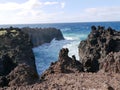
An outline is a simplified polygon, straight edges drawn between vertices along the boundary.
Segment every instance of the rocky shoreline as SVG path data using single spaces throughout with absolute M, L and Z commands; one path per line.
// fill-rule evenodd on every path
M 14 67 L 11 67 L 10 71 L 3 75 L 2 78 L 0 75 L 0 86 L 4 88 L 0 88 L 0 90 L 120 90 L 120 75 L 119 77 L 120 69 L 120 32 L 115 30 L 111 28 L 105 29 L 105 27 L 97 26 L 99 27 L 92 26 L 91 28 L 91 32 L 86 40 L 81 41 L 78 48 L 79 50 L 80 61 L 77 61 L 74 55 L 71 57 L 68 56 L 69 50 L 66 48 L 61 49 L 59 53 L 58 61 L 54 62 L 52 62 L 50 67 L 41 75 L 39 79 L 38 78 L 34 62 L 34 56 L 29 62 L 29 59 L 24 57 L 23 58 L 22 60 L 18 60 L 16 64 L 14 60 L 10 55 L 12 54 L 8 54 L 8 56 L 3 57 L 0 62 L 5 61 L 9 61 Z M 31 40 L 31 38 L 29 38 L 30 34 L 26 32 L 26 34 L 22 31 L 18 29 L 17 30 L 12 28 L 13 29 L 7 30 L 3 30 L 2 28 L 0 33 L 1 41 L 6 42 L 0 45 L 2 46 L 7 45 L 5 48 L 4 50 L 8 51 L 8 50 L 12 51 L 13 48 L 11 49 L 12 45 L 15 47 L 15 45 L 21 47 L 22 49 L 19 50 L 16 54 L 20 52 L 27 45 L 28 48 L 25 51 L 25 52 L 32 47 Z M 9 41 L 11 43 L 8 43 L 9 38 L 7 37 L 10 37 L 11 42 L 15 37 L 15 40 L 19 38 L 19 42 L 16 42 L 14 46 L 14 44 Z M 3 65 L 0 63 L 0 68 L 4 69 L 3 68 Z M 20 39 L 21 36 L 26 39 Z M 29 51 L 29 54 L 33 52 Z M 14 32 L 16 34 L 13 34 L 13 30 Z M 23 56 L 28 56 L 24 54 Z M 19 44 L 22 42 L 22 45 Z M 2 37 L 6 37 L 6 39 L 4 38 Z M 15 55 L 13 54 L 13 56 L 17 56 Z M 58 35 L 62 36 L 61 34 Z M 10 46 L 11 46 L 11 47 L 7 47 L 8 46 Z M 62 39 L 64 38 L 59 38 Z M 35 69 L 30 69 L 33 68 Z M 7 86 L 9 87 L 4 87 Z

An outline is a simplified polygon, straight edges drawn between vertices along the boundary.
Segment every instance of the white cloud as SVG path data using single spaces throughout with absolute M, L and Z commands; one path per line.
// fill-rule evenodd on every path
M 59 2 L 45 2 L 44 5 L 54 5 L 59 4 Z
M 73 13 L 65 15 L 62 17 L 62 22 L 92 22 L 96 21 L 94 22 L 101 21 L 120 21 L 120 7 L 102 7 L 100 8 L 87 8 L 82 11 L 78 11 L 80 12 L 76 14 L 77 13 Z
M 120 21 L 120 7 L 102 7 L 98 8 L 87 8 L 82 11 L 84 12 L 80 12 L 78 15 L 74 15 L 74 17 L 71 17 L 72 20 L 85 22 L 100 21 Z
M 65 2 L 62 2 L 61 4 L 61 8 L 64 8 L 65 6 Z
M 4 4 L 0 3 L 0 11 L 10 10 L 14 10 L 19 9 L 19 4 L 15 3 L 6 3 Z
M 53 21 L 50 19 L 53 19 L 53 17 L 57 17 L 59 14 L 63 14 L 59 12 L 61 12 L 60 9 L 64 8 L 62 7 L 58 7 L 61 6 L 61 2 L 42 2 L 39 0 L 29 0 L 23 3 L 11 2 L 4 3 L 0 3 L 0 24 L 13 23 L 34 23 L 38 22 L 36 23 L 48 22 L 46 21 L 50 22 L 50 20 Z M 47 8 L 51 5 L 53 5 L 51 6 L 56 8 L 57 6 L 59 9 L 59 11 L 53 12 L 45 13 L 47 12 L 43 10 L 44 7 L 48 7 Z M 52 11 L 54 11 L 53 9 Z
M 7 23 L 25 23 L 41 23 L 48 22 L 46 23 L 55 22 L 68 22 L 75 21 L 81 22 L 86 21 L 116 21 L 114 20 L 120 21 L 120 7 L 109 7 L 91 8 L 87 8 L 82 11 L 81 10 L 77 12 L 72 13 L 72 11 L 71 10 L 71 14 L 66 12 L 66 13 L 63 12 L 66 4 L 66 2 L 55 2 L 57 1 L 42 2 L 39 0 L 27 0 L 27 1 L 23 3 L 11 2 L 4 3 L 0 3 L 0 24 Z M 44 11 L 47 9 L 49 9 L 49 11 Z

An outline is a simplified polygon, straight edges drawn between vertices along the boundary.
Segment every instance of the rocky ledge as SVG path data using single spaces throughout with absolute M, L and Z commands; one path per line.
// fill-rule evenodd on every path
M 59 40 L 63 40 L 64 38 L 60 30 L 55 28 L 33 28 L 25 27 L 21 29 L 22 31 L 28 34 L 29 34 L 29 36 L 31 39 L 34 47 L 38 46 L 45 43 L 49 43 L 54 39 Z
M 0 31 L 0 87 L 8 86 L 19 85 L 26 85 L 31 84 L 38 79 L 38 75 L 36 70 L 34 54 L 33 55 L 32 48 L 33 46 L 28 35 L 28 34 L 23 33 L 20 29 L 10 27 L 12 28 L 1 28 Z

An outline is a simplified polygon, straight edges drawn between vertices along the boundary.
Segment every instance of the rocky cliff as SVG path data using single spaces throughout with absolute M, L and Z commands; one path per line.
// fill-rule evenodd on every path
M 109 27 L 108 29 L 103 28 L 105 27 L 98 26 L 97 28 L 94 26 L 91 27 L 92 30 L 90 34 L 89 34 L 87 39 L 82 41 L 81 42 L 79 46 L 79 53 L 80 59 L 84 67 L 84 70 L 90 72 L 96 72 L 101 69 L 104 69 L 105 72 L 116 72 L 120 72 L 119 70 L 120 68 L 119 69 L 120 63 L 119 65 L 120 57 L 120 33 L 119 31 L 115 31 L 115 30 Z M 113 70 L 114 68 L 114 71 Z
M 34 47 L 38 46 L 45 43 L 49 43 L 54 39 L 59 40 L 63 40 L 64 38 L 60 30 L 55 28 L 34 28 L 24 27 L 26 28 L 22 28 L 22 31 L 28 34 L 29 34 L 30 37 L 32 41 Z
M 38 77 L 36 69 L 34 56 L 32 50 L 33 45 L 32 44 L 28 35 L 28 34 L 23 33 L 20 29 L 10 27 L 12 28 L 1 28 L 0 31 L 0 86 L 5 86 L 20 85 L 24 85 L 33 83 Z

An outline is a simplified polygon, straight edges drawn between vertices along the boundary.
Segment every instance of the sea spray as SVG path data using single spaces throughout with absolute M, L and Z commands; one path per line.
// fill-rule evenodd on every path
M 61 48 L 68 48 L 69 50 L 69 56 L 72 57 L 72 55 L 75 55 L 77 60 L 79 60 L 78 51 L 78 46 L 82 38 L 83 38 L 87 37 L 86 33 L 84 36 L 83 34 L 81 35 L 82 36 L 73 34 L 69 35 L 71 34 L 67 35 L 65 33 L 64 38 L 65 36 L 65 40 L 62 40 L 58 41 L 54 39 L 49 43 L 46 43 L 38 47 L 34 48 L 33 49 L 36 61 L 37 70 L 39 74 L 40 74 L 46 70 L 50 65 L 51 62 L 56 62 L 54 61 L 58 60 L 58 58 L 59 52 Z
M 34 53 L 36 61 L 37 70 L 39 74 L 40 74 L 46 70 L 50 65 L 51 62 L 56 62 L 54 61 L 58 60 L 58 57 L 60 49 L 64 46 L 63 45 L 69 44 L 71 41 L 69 40 L 64 40 L 58 41 L 54 39 L 50 42 L 52 43 L 47 43 L 35 48 L 33 48 Z

